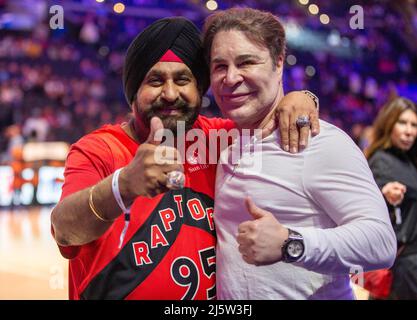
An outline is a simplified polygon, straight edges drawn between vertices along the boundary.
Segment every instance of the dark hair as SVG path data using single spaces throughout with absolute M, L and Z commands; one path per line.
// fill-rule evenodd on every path
M 378 149 L 387 149 L 392 147 L 391 134 L 394 126 L 403 112 L 407 110 L 411 110 L 417 115 L 417 107 L 411 100 L 401 97 L 396 97 L 385 104 L 379 112 L 373 125 L 373 137 L 372 142 L 365 152 L 366 157 L 369 159 Z M 413 145 L 407 153 L 417 167 L 417 138 Z
M 285 31 L 282 25 L 275 16 L 271 13 L 249 8 L 233 8 L 222 11 L 217 11 L 206 18 L 203 30 L 203 44 L 205 57 L 210 64 L 210 54 L 213 40 L 216 34 L 221 31 L 237 30 L 244 32 L 247 37 L 252 41 L 268 48 L 272 60 L 277 64 L 279 55 L 285 57 L 285 50 L 286 44 L 285 35 Z

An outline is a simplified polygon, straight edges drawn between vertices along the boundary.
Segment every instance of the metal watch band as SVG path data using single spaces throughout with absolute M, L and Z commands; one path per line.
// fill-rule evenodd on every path
M 317 109 L 318 111 L 319 109 L 319 99 L 315 94 L 308 90 L 302 90 L 302 92 L 309 96 L 314 102 Z

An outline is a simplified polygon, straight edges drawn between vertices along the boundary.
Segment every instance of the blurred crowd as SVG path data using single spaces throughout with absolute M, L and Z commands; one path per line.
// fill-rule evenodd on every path
M 30 31 L 22 32 L 0 30 L 0 164 L 10 161 L 10 148 L 14 145 L 28 141 L 64 141 L 72 144 L 83 135 L 104 124 L 125 121 L 129 111 L 123 95 L 121 75 L 124 53 L 128 44 L 135 35 L 153 20 L 146 18 L 85 14 L 73 14 L 66 18 L 64 30 L 51 30 L 46 21 Z M 337 20 L 327 26 L 320 23 L 317 18 L 306 14 L 304 6 L 296 6 L 290 1 L 283 1 L 274 8 L 286 22 L 295 21 L 305 29 L 329 33 L 337 27 L 340 39 L 346 38 L 355 50 L 352 56 L 340 56 L 328 50 L 304 50 L 288 46 L 287 54 L 296 57 L 296 62 L 287 59 L 284 78 L 286 91 L 308 89 L 320 97 L 320 117 L 348 132 L 363 149 L 368 143 L 368 127 L 373 121 L 379 109 L 389 97 L 417 85 L 417 55 L 407 43 L 404 22 L 400 13 L 388 11 L 386 6 L 378 3 L 365 7 L 371 14 L 370 25 L 362 30 L 350 30 L 347 17 L 337 25 Z M 207 116 L 219 116 L 219 112 L 208 92 L 211 104 L 202 109 Z M 324 1 L 323 10 L 330 10 L 330 2 Z M 313 71 L 306 72 L 307 66 L 313 66 Z M 417 14 L 415 13 L 415 26 L 417 30 Z M 346 7 L 343 12 L 348 13 L 350 8 Z M 271 9 L 260 5 L 261 9 Z M 201 27 L 201 21 L 196 23 Z

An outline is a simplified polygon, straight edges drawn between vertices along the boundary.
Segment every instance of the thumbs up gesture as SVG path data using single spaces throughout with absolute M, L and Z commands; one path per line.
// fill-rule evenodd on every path
M 248 197 L 245 200 L 246 207 L 252 219 L 241 223 L 238 227 L 237 241 L 239 245 L 239 250 L 242 255 L 243 260 L 249 264 L 262 265 L 272 264 L 281 260 L 282 256 L 281 248 L 284 242 L 288 237 L 288 229 L 283 226 L 271 213 L 256 206 L 252 199 Z
M 162 140 L 162 131 L 164 128 L 163 124 L 161 119 L 157 117 L 153 117 L 151 120 L 150 125 L 150 132 L 147 139 L 145 143 L 151 144 L 157 146 L 161 144 Z
M 136 197 L 140 196 L 153 197 L 168 190 L 166 185 L 167 181 L 167 174 L 172 171 L 184 171 L 181 159 L 180 154 L 176 148 L 161 145 L 163 134 L 162 130 L 164 129 L 161 119 L 153 117 L 150 124 L 150 132 L 146 142 L 140 145 L 133 159 L 121 172 L 119 178 L 120 191 L 124 201 L 129 205 Z

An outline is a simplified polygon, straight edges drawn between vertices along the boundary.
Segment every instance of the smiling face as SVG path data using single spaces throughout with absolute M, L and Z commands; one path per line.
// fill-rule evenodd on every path
M 164 127 L 176 133 L 177 121 L 185 121 L 187 129 L 191 128 L 197 118 L 200 109 L 201 99 L 197 86 L 197 82 L 191 71 L 185 64 L 176 62 L 158 62 L 149 70 L 137 92 L 136 98 L 132 106 L 135 117 L 140 127 L 149 128 L 151 118 L 157 116 L 162 120 Z
M 393 128 L 391 135 L 391 141 L 393 146 L 404 151 L 410 150 L 414 143 L 416 139 L 417 135 L 417 114 L 413 111 L 409 109 L 403 111 L 399 117 Z
M 267 47 L 255 43 L 248 38 L 243 32 L 235 30 L 218 32 L 214 37 L 211 49 L 210 64 L 211 88 L 216 101 L 225 117 L 231 118 L 240 128 L 256 128 L 282 96 L 282 78 L 283 60 L 281 56 L 275 64 Z

